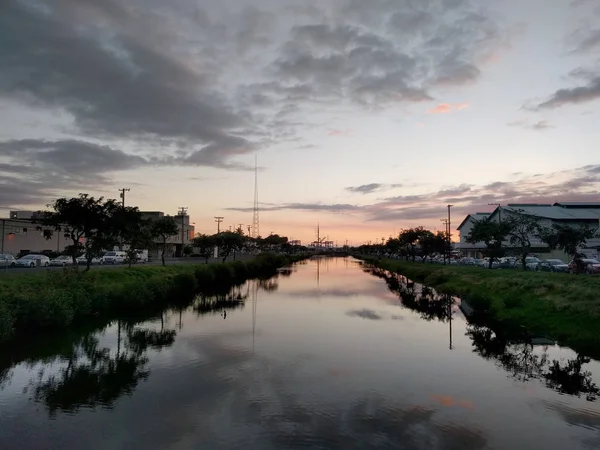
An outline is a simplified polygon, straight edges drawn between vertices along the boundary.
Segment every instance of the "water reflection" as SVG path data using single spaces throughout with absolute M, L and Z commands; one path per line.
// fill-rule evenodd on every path
M 591 359 L 580 355 L 562 362 L 556 359 L 549 360 L 547 346 L 536 346 L 530 342 L 520 342 L 501 333 L 497 333 L 486 327 L 469 324 L 467 328 L 467 334 L 472 340 L 473 350 L 483 358 L 493 360 L 508 372 L 512 378 L 521 381 L 528 381 L 532 379 L 542 380 L 546 386 L 563 394 L 585 397 L 589 401 L 596 401 L 600 390 L 592 380 L 592 373 L 583 369 L 583 365 L 590 363 Z M 538 351 L 535 347 L 542 347 Z
M 577 354 L 575 358 L 564 360 L 551 359 L 548 354 L 549 342 L 545 339 L 532 337 L 526 330 L 502 330 L 496 325 L 495 329 L 476 323 L 468 323 L 466 333 L 471 340 L 474 352 L 485 359 L 492 360 L 506 371 L 512 379 L 523 382 L 540 379 L 549 388 L 557 391 L 562 394 L 583 397 L 588 401 L 595 401 L 600 393 L 600 389 L 592 380 L 592 373 L 584 369 L 584 365 L 590 363 L 590 358 Z M 436 320 L 442 322 L 452 321 L 452 310 L 456 305 L 456 299 L 449 295 L 441 294 L 430 288 L 411 281 L 400 275 L 382 269 L 364 266 L 363 271 L 384 280 L 389 289 L 399 295 L 403 306 L 420 314 L 420 318 L 427 321 Z M 452 349 L 452 332 L 450 328 L 450 346 Z
M 291 448 L 355 449 L 529 449 L 587 449 L 600 442 L 600 414 L 597 403 L 584 401 L 598 396 L 587 359 L 576 356 L 561 360 L 555 350 L 517 333 L 501 332 L 480 322 L 467 324 L 459 310 L 460 299 L 445 296 L 402 277 L 372 270 L 364 275 L 352 259 L 320 261 L 318 289 L 315 260 L 267 280 L 255 280 L 227 291 L 196 297 L 193 302 L 150 317 L 125 319 L 39 340 L 0 353 L 0 448 L 36 448 L 39 442 L 51 442 L 59 448 L 217 448 L 275 450 Z M 530 389 L 536 381 L 547 388 Z M 451 352 L 447 351 L 446 332 L 450 339 Z

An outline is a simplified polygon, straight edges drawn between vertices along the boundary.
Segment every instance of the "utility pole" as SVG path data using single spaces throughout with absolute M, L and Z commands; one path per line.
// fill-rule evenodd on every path
M 498 211 L 499 213 L 499 222 L 501 222 L 501 204 L 497 203 L 488 203 L 489 206 L 496 206 L 500 209 Z
M 125 193 L 130 191 L 130 188 L 121 188 L 120 190 L 119 188 L 120 196 L 120 197 L 122 201 L 122 207 L 125 208 Z
M 448 262 L 450 261 L 450 260 L 452 248 L 451 247 L 451 209 L 454 205 L 447 205 L 448 213 Z
M 252 225 L 247 225 L 248 234 L 249 238 L 251 235 Z
M 448 240 L 449 240 L 449 233 L 450 233 L 449 229 L 448 225 L 449 227 L 448 219 L 444 218 L 439 220 L 445 224 L 445 234 Z M 448 255 L 447 255 L 445 251 L 444 256 L 444 262 L 446 265 Z
M 215 221 L 217 224 L 217 234 L 221 233 L 220 232 L 220 224 L 223 222 L 224 218 L 224 217 L 215 216 Z
M 184 256 L 185 238 L 185 218 L 187 211 L 188 207 L 179 207 L 179 213 L 181 216 L 181 227 L 182 227 L 181 231 L 182 241 L 181 254 L 182 258 Z

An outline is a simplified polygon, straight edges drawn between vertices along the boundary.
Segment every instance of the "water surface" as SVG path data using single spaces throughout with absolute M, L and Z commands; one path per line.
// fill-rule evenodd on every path
M 454 298 L 449 321 L 447 300 L 378 271 L 370 272 L 350 258 L 310 260 L 268 281 L 251 281 L 226 297 L 198 299 L 192 307 L 168 311 L 148 321 L 122 320 L 89 332 L 73 331 L 3 350 L 0 359 L 0 449 L 149 449 L 367 449 L 600 449 L 600 408 L 596 402 L 600 365 L 565 348 L 501 339 L 487 328 L 468 325 Z

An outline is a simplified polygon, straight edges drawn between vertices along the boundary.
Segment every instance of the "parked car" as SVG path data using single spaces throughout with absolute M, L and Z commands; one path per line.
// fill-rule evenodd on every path
M 13 255 L 5 254 L 0 254 L 0 267 L 15 267 L 16 265 L 16 260 Z
M 561 272 L 565 273 L 569 271 L 569 265 L 559 259 L 547 259 L 549 260 L 544 260 L 538 263 L 537 269 L 538 271 Z
M 83 254 L 85 255 L 79 256 L 76 260 L 78 265 L 87 265 L 87 255 Z M 103 262 L 102 257 L 93 257 L 91 260 L 91 264 L 103 264 Z
M 64 255 L 60 255 L 60 256 L 50 260 L 50 265 L 53 266 L 63 266 L 71 265 L 73 264 L 73 260 L 71 256 Z
M 539 258 L 531 256 L 525 258 L 526 271 L 527 270 L 537 270 L 538 265 L 541 261 Z M 520 269 L 522 269 L 522 260 L 523 259 L 519 258 L 515 260 L 515 268 Z
M 127 258 L 127 256 L 126 252 L 120 251 L 108 251 L 110 252 L 106 252 L 102 258 L 102 263 L 105 264 L 123 264 Z
M 136 263 L 140 263 L 144 264 L 148 262 L 148 250 L 137 250 L 136 253 L 136 257 L 135 261 L 132 262 Z M 126 258 L 125 262 L 128 262 L 128 258 Z
M 16 266 L 29 267 L 33 268 L 37 266 L 37 261 L 39 260 L 41 266 L 46 267 L 50 266 L 50 260 L 47 256 L 38 254 L 29 254 L 24 256 L 16 261 Z
M 584 272 L 590 274 L 600 274 L 600 261 L 593 259 L 580 259 L 584 267 Z M 577 265 L 574 259 L 568 266 L 571 273 L 577 273 Z

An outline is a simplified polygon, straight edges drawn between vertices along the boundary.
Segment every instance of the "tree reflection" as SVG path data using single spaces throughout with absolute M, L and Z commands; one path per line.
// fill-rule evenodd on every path
M 466 335 L 471 339 L 474 352 L 486 359 L 494 361 L 508 373 L 512 379 L 525 382 L 535 379 L 540 380 L 549 388 L 568 395 L 583 396 L 589 401 L 595 401 L 600 394 L 600 389 L 592 380 L 592 372 L 584 370 L 583 366 L 590 362 L 590 358 L 579 355 L 572 359 L 561 361 L 549 358 L 547 348 L 534 345 L 535 339 L 524 329 L 508 329 L 497 324 L 491 327 L 482 325 L 479 318 L 471 317 L 472 323 L 468 323 Z M 364 267 L 363 271 L 384 280 L 391 291 L 399 295 L 403 306 L 419 313 L 421 318 L 428 321 L 437 320 L 443 322 L 451 320 L 451 309 L 454 303 L 452 296 L 438 294 L 435 290 L 411 281 L 400 275 L 374 267 Z M 489 325 L 489 321 L 484 319 L 482 323 Z
M 419 313 L 422 319 L 428 321 L 436 320 L 445 323 L 449 321 L 451 317 L 451 308 L 454 304 L 453 297 L 449 295 L 438 294 L 435 290 L 422 285 L 416 285 L 405 277 L 379 268 L 367 268 L 364 271 L 384 280 L 388 286 L 389 290 L 395 293 L 400 297 L 402 305 L 411 310 Z
M 216 314 L 226 310 L 240 309 L 244 307 L 249 294 L 246 288 L 246 292 L 242 292 L 244 289 L 241 285 L 232 289 L 227 294 L 208 295 L 199 295 L 193 305 L 194 311 L 199 315 Z M 245 285 L 248 287 L 249 283 Z
M 561 393 L 576 396 L 585 396 L 588 401 L 595 401 L 600 393 L 600 389 L 592 380 L 591 372 L 583 370 L 583 365 L 590 362 L 590 358 L 579 355 L 564 362 L 554 359 L 550 361 L 545 346 L 539 351 L 535 351 L 530 339 L 521 336 L 511 337 L 501 333 L 497 333 L 484 326 L 469 324 L 467 328 L 467 335 L 471 338 L 474 351 L 484 358 L 493 360 L 508 372 L 512 378 L 521 381 L 528 381 L 532 379 L 538 379 L 544 382 L 546 386 Z
M 66 366 L 61 368 L 57 373 L 45 378 L 41 372 L 37 380 L 31 382 L 33 389 L 33 399 L 46 405 L 52 417 L 59 411 L 74 411 L 82 407 L 111 407 L 118 397 L 131 394 L 140 382 L 147 379 L 150 373 L 147 367 L 148 360 L 146 353 L 148 349 L 159 349 L 170 346 L 174 343 L 176 332 L 172 330 L 154 330 L 142 328 L 133 324 L 124 324 L 125 343 L 123 353 L 120 349 L 121 334 L 119 333 L 118 351 L 114 353 L 108 348 L 101 346 L 97 337 L 88 334 L 73 345 L 74 351 L 66 360 Z

